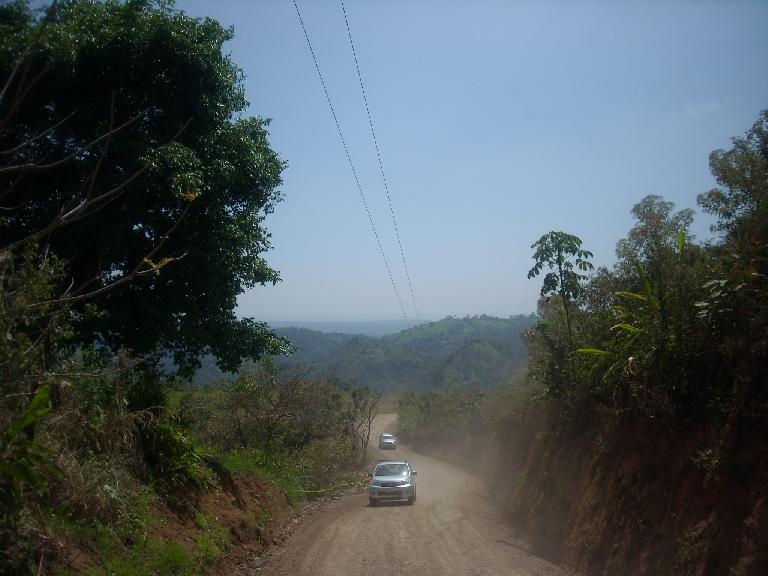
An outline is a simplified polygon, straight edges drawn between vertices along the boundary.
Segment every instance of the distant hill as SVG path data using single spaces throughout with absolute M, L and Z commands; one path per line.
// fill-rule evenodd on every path
M 532 326 L 537 318 L 531 315 L 506 318 L 483 316 L 456 318 L 450 317 L 381 337 L 336 333 L 326 333 L 299 327 L 276 328 L 276 332 L 287 337 L 299 350 L 294 355 L 278 357 L 281 363 L 309 365 L 315 374 L 334 376 L 340 380 L 385 391 L 404 389 L 417 390 L 445 387 L 493 387 L 508 382 L 527 362 L 527 348 L 520 334 Z M 195 380 L 199 383 L 221 375 L 209 357 Z
M 274 321 L 268 322 L 272 327 L 277 329 L 288 328 L 305 328 L 316 331 L 327 333 L 333 333 L 352 334 L 372 336 L 384 336 L 396 333 L 411 327 L 410 323 L 402 319 L 400 320 L 351 321 L 303 321 L 299 322 L 283 321 Z

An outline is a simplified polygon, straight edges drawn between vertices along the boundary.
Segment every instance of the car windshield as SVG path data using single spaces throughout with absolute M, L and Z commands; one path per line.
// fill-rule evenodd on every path
M 408 468 L 406 464 L 394 463 L 390 463 L 386 464 L 380 464 L 376 467 L 374 472 L 374 476 L 406 476 L 408 473 Z
M 393 440 L 394 438 L 395 437 L 391 434 L 382 434 L 382 439 L 385 440 Z

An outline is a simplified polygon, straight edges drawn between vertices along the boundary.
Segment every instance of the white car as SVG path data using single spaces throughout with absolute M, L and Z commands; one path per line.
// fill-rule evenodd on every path
M 378 461 L 373 471 L 368 489 L 370 507 L 373 507 L 383 501 L 404 501 L 411 506 L 416 500 L 416 488 L 415 481 L 416 471 L 412 469 L 409 463 L 403 460 Z
M 379 450 L 395 450 L 397 441 L 395 436 L 391 433 L 382 433 L 379 437 Z

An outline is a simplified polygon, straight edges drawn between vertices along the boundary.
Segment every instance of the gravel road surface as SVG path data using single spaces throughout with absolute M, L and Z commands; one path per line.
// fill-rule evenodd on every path
M 457 467 L 400 447 L 395 451 L 377 451 L 378 433 L 394 429 L 396 415 L 386 414 L 377 417 L 371 437 L 372 448 L 378 458 L 406 458 L 417 472 L 417 502 L 412 506 L 392 502 L 371 508 L 365 493 L 346 496 L 300 526 L 269 566 L 265 566 L 259 574 L 279 576 L 385 576 L 406 575 L 429 576 L 564 576 L 567 572 L 530 554 L 513 539 L 503 525 L 497 522 L 482 485 L 478 478 Z

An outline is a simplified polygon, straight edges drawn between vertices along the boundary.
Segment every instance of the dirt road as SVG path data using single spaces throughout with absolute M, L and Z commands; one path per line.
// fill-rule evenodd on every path
M 418 501 L 412 506 L 392 503 L 370 508 L 366 494 L 356 494 L 341 499 L 328 509 L 299 527 L 270 567 L 265 567 L 261 573 L 279 576 L 385 576 L 406 575 L 429 576 L 563 576 L 565 572 L 519 548 L 503 526 L 497 522 L 479 479 L 454 466 L 399 447 L 395 455 L 408 460 L 417 472 Z M 379 433 L 394 428 L 395 415 L 382 415 L 377 418 L 370 442 L 375 445 Z M 378 458 L 389 458 L 395 456 L 391 451 L 380 452 L 373 446 Z

